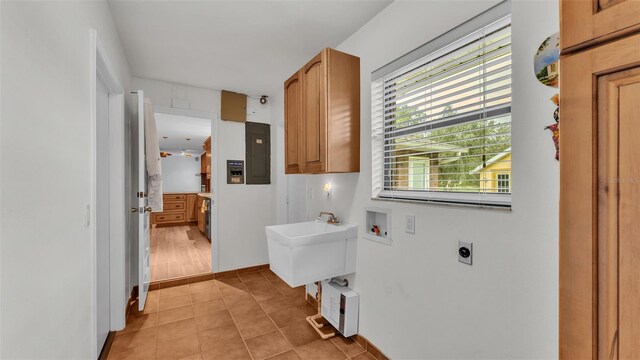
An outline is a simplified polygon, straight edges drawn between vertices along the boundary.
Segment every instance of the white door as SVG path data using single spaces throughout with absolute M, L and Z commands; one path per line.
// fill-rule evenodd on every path
M 149 225 L 150 209 L 147 205 L 147 194 L 146 171 L 145 157 L 144 106 L 144 99 L 143 90 L 137 92 L 138 99 L 137 114 L 133 116 L 134 123 L 132 127 L 132 142 L 133 162 L 132 166 L 133 170 L 133 182 L 132 187 L 134 199 L 131 204 L 137 204 L 137 208 L 134 208 L 134 219 L 133 223 L 134 229 L 137 229 L 138 253 L 138 277 L 139 311 L 144 309 L 150 281 L 150 252 Z
M 96 91 L 96 165 L 96 197 L 96 261 L 97 291 L 97 353 L 100 353 L 104 345 L 110 329 L 110 203 L 109 138 L 109 94 L 104 82 L 98 77 L 96 82 L 97 86 Z

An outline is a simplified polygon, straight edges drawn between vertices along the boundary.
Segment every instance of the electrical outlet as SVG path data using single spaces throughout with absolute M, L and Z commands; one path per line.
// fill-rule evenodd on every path
M 405 231 L 406 233 L 415 234 L 415 225 L 416 227 L 415 220 L 415 215 L 410 214 L 406 216 Z

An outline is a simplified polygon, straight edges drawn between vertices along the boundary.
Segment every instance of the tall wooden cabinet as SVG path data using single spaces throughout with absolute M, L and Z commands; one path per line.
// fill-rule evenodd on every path
M 285 101 L 285 168 L 287 174 L 300 173 L 325 173 L 358 172 L 360 168 L 360 58 L 332 49 L 324 49 L 287 80 L 284 85 Z
M 560 201 L 560 315 L 559 327 L 561 359 L 640 359 L 640 71 L 640 1 L 586 1 L 564 0 L 561 4 L 561 48 L 560 104 L 561 108 L 560 157 L 561 192 Z

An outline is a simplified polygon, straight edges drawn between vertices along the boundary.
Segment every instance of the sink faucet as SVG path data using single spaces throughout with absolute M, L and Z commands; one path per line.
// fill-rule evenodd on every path
M 321 220 L 322 219 L 322 215 L 328 215 L 328 218 L 327 223 L 330 224 L 339 224 L 340 222 L 337 217 L 333 213 L 329 212 L 321 211 L 318 218 Z

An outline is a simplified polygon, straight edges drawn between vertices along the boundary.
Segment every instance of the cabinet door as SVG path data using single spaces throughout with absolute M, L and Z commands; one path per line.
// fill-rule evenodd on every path
M 205 229 L 205 214 L 201 211 L 204 200 L 202 197 L 197 197 L 197 203 L 196 212 L 198 225 L 198 229 L 202 232 L 204 233 Z
M 640 224 L 637 220 L 640 216 L 640 147 L 637 141 L 640 136 L 640 123 L 637 116 L 640 112 L 640 67 L 603 76 L 598 79 L 598 112 L 597 117 L 598 137 L 598 244 L 598 350 L 599 358 L 640 359 L 640 282 Z
M 285 118 L 285 173 L 290 174 L 301 173 L 301 168 L 300 159 L 299 155 L 301 151 L 301 122 L 302 91 L 300 77 L 301 71 L 298 71 L 286 81 L 284 86 Z
M 640 150 L 640 122 L 638 118 L 640 106 L 640 52 L 629 49 L 640 49 L 640 35 L 635 35 L 582 52 L 560 58 L 563 74 L 560 80 L 561 121 L 560 176 L 560 359 L 640 359 L 640 241 Z
M 315 57 L 303 67 L 302 77 L 303 101 L 302 141 L 304 168 L 304 173 L 312 173 L 325 171 L 326 167 L 326 138 L 327 134 L 326 103 L 325 97 L 326 91 L 326 74 L 325 53 L 324 51 Z
M 197 220 L 196 213 L 196 205 L 197 195 L 193 194 L 189 194 L 188 196 L 187 194 L 187 207 L 186 211 L 187 215 L 187 221 L 195 221 Z
M 630 34 L 640 30 L 640 1 L 636 0 L 562 0 L 560 4 L 561 10 L 561 46 L 563 50 L 567 49 L 578 48 Z

